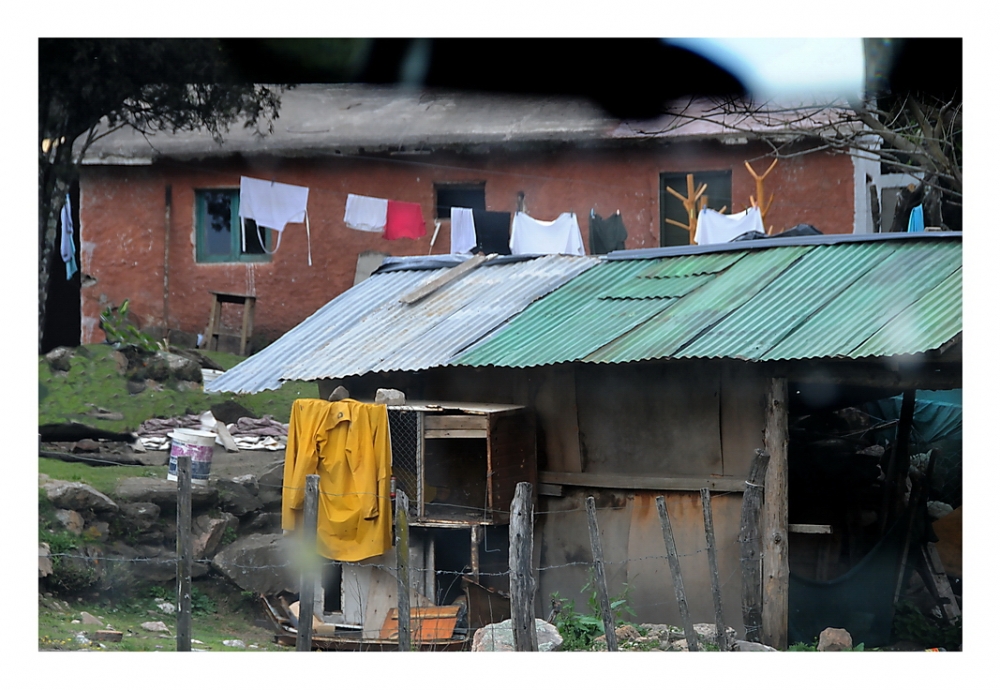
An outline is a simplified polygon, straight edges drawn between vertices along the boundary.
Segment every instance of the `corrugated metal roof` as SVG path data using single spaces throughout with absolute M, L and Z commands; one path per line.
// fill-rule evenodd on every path
M 377 371 L 413 371 L 450 364 L 462 351 L 502 325 L 533 302 L 600 261 L 597 257 L 549 255 L 512 262 L 509 258 L 488 262 L 412 304 L 403 304 L 399 297 L 443 275 L 449 268 L 380 271 L 327 304 L 268 347 L 231 369 L 206 386 L 206 390 L 247 393 L 278 388 L 284 380 L 310 380 L 337 378 Z M 431 256 L 427 265 L 436 265 Z
M 714 247 L 703 254 L 687 247 L 676 256 L 649 256 L 639 251 L 595 267 L 524 311 L 501 330 L 456 359 L 455 365 L 526 367 L 572 361 L 614 363 L 667 358 L 729 358 L 762 361 L 822 358 L 851 358 L 908 354 L 934 350 L 961 333 L 962 239 L 960 233 L 913 235 L 854 237 L 840 241 L 826 237 L 793 242 L 767 240 Z M 703 284 L 692 285 L 690 276 L 705 276 Z

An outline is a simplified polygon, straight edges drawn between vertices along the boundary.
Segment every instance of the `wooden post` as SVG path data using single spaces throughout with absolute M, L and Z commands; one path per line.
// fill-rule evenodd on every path
M 410 589 L 408 522 L 408 499 L 404 491 L 397 487 L 396 496 L 396 512 L 395 516 L 396 536 L 395 546 L 397 570 L 397 608 L 398 630 L 398 645 L 400 651 L 411 651 L 411 638 Z M 364 621 L 367 626 L 370 621 Z
M 915 408 L 915 389 L 903 391 L 899 419 L 896 429 L 896 433 L 885 472 L 886 478 L 879 522 L 879 536 L 884 535 L 901 512 L 901 505 L 910 464 L 909 451 L 909 440 Z
M 591 495 L 586 500 L 591 547 L 594 560 L 595 576 L 595 584 L 598 595 L 605 632 L 608 651 L 613 652 L 618 651 L 613 615 L 611 610 L 604 567 L 603 552 L 597 522 L 595 500 Z
M 717 632 L 716 641 L 720 651 L 729 651 L 729 642 L 723 617 L 721 590 L 719 578 L 714 527 L 712 516 L 710 491 L 706 488 L 700 490 L 709 565 L 710 580 L 712 590 Z
M 509 557 L 511 618 L 515 651 L 538 651 L 538 646 L 534 610 L 534 578 L 531 571 L 532 553 L 533 509 L 532 484 L 525 482 L 521 482 L 517 484 L 511 507 L 509 530 Z
M 761 635 L 762 595 L 761 567 L 762 563 L 761 532 L 761 511 L 762 507 L 765 475 L 770 457 L 766 451 L 758 449 L 752 462 L 746 489 L 743 496 L 740 533 L 742 581 L 742 606 L 746 641 L 759 642 Z
M 762 223 L 763 223 L 774 199 L 774 194 L 771 195 L 765 207 L 763 199 L 764 193 L 764 180 L 777 164 L 778 159 L 775 159 L 763 174 L 758 174 L 750 165 L 748 161 L 745 161 L 745 166 L 755 180 L 756 186 L 756 199 L 753 195 L 750 198 L 751 207 L 756 206 L 760 208 Z
M 176 647 L 177 651 L 191 651 L 192 632 L 191 627 L 192 606 L 191 595 L 192 554 L 191 531 L 192 518 L 191 499 L 191 457 L 180 455 L 177 459 L 177 534 L 176 538 L 177 550 L 177 620 Z
M 670 522 L 666 509 L 664 496 L 657 496 L 656 501 L 664 542 L 667 553 L 675 593 L 689 651 L 699 651 L 698 638 L 694 630 L 687 604 L 678 556 Z
M 787 381 L 783 378 L 772 378 L 767 391 L 765 417 L 765 448 L 770 456 L 765 482 L 763 531 L 763 585 L 762 642 L 779 650 L 787 649 L 789 565 L 788 558 L 788 446 Z
M 317 570 L 314 566 L 316 555 L 317 525 L 319 490 L 319 475 L 311 474 L 306 477 L 303 520 L 303 528 L 301 537 L 302 553 L 303 557 L 300 584 L 299 611 L 296 644 L 296 651 L 312 651 L 312 634 L 314 607 L 315 585 Z

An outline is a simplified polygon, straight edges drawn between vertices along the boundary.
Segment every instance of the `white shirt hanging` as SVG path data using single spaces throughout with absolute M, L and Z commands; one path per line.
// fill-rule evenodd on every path
M 575 213 L 568 212 L 562 214 L 552 221 L 540 221 L 518 211 L 513 218 L 510 245 L 512 254 L 557 254 L 584 255 L 585 251 L 579 227 Z
M 744 211 L 736 214 L 728 215 L 709 209 L 704 209 L 699 213 L 697 227 L 695 235 L 695 243 L 699 245 L 725 243 L 745 233 L 755 231 L 766 234 L 762 220 L 759 207 L 752 207 Z

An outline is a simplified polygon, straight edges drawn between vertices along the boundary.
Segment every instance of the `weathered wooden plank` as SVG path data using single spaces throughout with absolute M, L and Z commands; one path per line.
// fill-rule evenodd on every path
M 716 642 L 720 651 L 729 651 L 729 642 L 722 612 L 722 601 L 719 577 L 715 535 L 711 506 L 711 499 L 709 490 L 704 488 L 700 490 L 703 512 L 708 561 L 716 625 Z
M 765 475 L 770 457 L 766 451 L 758 449 L 754 458 L 747 481 L 747 489 L 743 496 L 740 531 L 741 555 L 743 616 L 746 641 L 759 642 L 761 634 L 762 599 L 761 564 L 762 566 L 761 515 Z
M 488 428 L 488 418 L 484 415 L 425 415 L 425 429 L 482 429 L 484 430 Z
M 408 500 L 405 492 L 397 489 L 395 523 L 396 529 L 397 593 L 398 640 L 399 651 L 411 651 L 411 629 L 410 606 L 408 517 Z M 377 624 L 372 620 L 371 625 Z M 370 623 L 366 620 L 366 627 Z
M 405 304 L 412 304 L 429 295 L 444 286 L 456 280 L 497 255 L 492 255 L 477 255 L 450 269 L 436 278 L 400 297 L 399 301 Z
M 319 475 L 311 474 L 306 477 L 301 543 L 303 548 L 302 571 L 300 575 L 299 622 L 296 639 L 296 651 L 312 651 L 312 625 L 314 610 L 315 587 L 317 571 L 313 566 L 316 556 L 319 486 Z
M 788 597 L 789 575 L 788 544 L 788 421 L 787 381 L 782 378 L 772 378 L 769 382 L 765 415 L 765 448 L 770 456 L 765 482 L 763 531 L 763 581 L 762 640 L 765 644 L 782 650 L 787 648 Z
M 694 630 L 687 603 L 679 561 L 672 529 L 667 511 L 664 496 L 657 496 L 656 501 L 665 547 L 667 552 L 673 585 L 689 651 L 697 651 L 699 647 L 697 635 Z
M 191 627 L 192 605 L 191 593 L 192 561 L 193 554 L 191 532 L 192 517 L 191 494 L 191 457 L 180 455 L 177 459 L 177 474 L 178 484 L 176 517 L 177 531 L 176 541 L 177 549 L 177 620 L 176 647 L 177 651 L 191 651 Z
M 808 524 L 788 524 L 788 532 L 792 533 L 809 534 L 832 534 L 832 525 Z
M 596 514 L 595 499 L 591 496 L 586 499 L 586 506 L 591 547 L 594 561 L 594 578 L 604 627 L 608 652 L 618 651 L 613 615 L 611 610 L 604 568 L 604 560 Z
M 533 508 L 532 485 L 522 481 L 516 486 L 514 498 L 511 504 L 511 510 L 509 532 L 509 553 L 511 617 L 515 651 L 538 651 L 538 646 L 534 612 L 534 578 L 531 567 L 532 559 Z
M 593 473 L 585 472 L 561 472 L 541 471 L 537 473 L 539 481 L 549 484 L 614 489 L 669 491 L 698 491 L 704 487 L 717 492 L 742 492 L 746 487 L 745 480 L 739 478 L 721 477 L 660 477 Z
M 424 433 L 424 439 L 467 438 L 486 438 L 488 433 L 486 429 L 433 429 L 427 428 Z

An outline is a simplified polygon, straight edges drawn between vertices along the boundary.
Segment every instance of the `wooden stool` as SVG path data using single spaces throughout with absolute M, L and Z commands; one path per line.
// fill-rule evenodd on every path
M 248 341 L 252 333 L 256 296 L 209 291 L 212 295 L 212 303 L 207 333 L 203 349 L 218 351 L 218 343 L 221 330 L 221 315 L 223 303 L 243 304 L 243 314 L 239 353 L 241 356 L 245 354 Z

